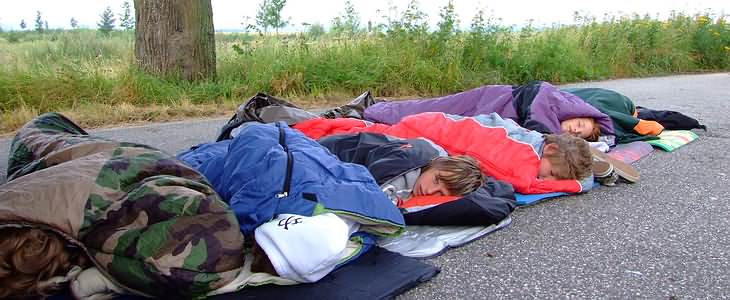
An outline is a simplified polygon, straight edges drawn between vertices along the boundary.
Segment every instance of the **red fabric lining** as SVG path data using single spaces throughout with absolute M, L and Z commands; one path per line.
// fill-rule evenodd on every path
M 424 206 L 438 205 L 456 200 L 462 198 L 457 196 L 438 196 L 428 195 L 426 196 L 415 196 L 398 205 L 399 208 L 410 208 Z

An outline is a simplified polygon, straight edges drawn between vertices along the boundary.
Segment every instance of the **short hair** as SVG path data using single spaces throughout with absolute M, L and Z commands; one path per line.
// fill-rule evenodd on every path
M 591 121 L 593 126 L 592 129 L 591 134 L 587 137 L 586 138 L 587 141 L 592 142 L 597 142 L 599 138 L 601 133 L 601 129 L 598 123 L 595 118 L 590 118 Z
M 34 228 L 24 228 L 9 227 L 0 229 L 0 266 L 0 298 L 5 299 L 25 298 L 50 296 L 61 287 L 55 285 L 43 284 L 43 282 L 56 276 L 65 276 L 72 266 L 85 264 L 85 257 L 79 248 L 74 254 L 66 247 L 67 243 L 60 235 L 50 231 Z
M 452 195 L 465 195 L 476 190 L 485 183 L 486 179 L 477 160 L 468 155 L 453 156 L 437 157 L 431 160 L 428 165 L 423 168 L 424 172 L 432 168 L 441 171 L 450 173 L 448 174 L 439 173 L 436 178 L 440 181 L 444 183 L 446 187 Z
M 543 159 L 549 159 L 554 171 L 556 179 L 582 179 L 587 177 L 591 174 L 592 158 L 589 144 L 583 139 L 565 133 L 563 134 L 549 134 L 544 136 L 544 142 L 546 146 L 549 144 L 558 144 L 558 150 L 547 153 L 543 153 Z

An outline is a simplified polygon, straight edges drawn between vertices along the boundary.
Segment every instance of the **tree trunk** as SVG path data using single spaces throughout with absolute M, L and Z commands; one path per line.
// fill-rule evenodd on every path
M 215 40 L 211 0 L 134 0 L 136 24 L 135 56 L 139 67 L 144 71 L 166 77 L 174 77 L 191 81 L 203 79 L 215 79 L 216 71 Z

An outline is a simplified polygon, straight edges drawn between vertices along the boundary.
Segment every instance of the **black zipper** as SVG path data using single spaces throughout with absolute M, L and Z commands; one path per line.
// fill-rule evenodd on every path
M 279 143 L 287 154 L 287 159 L 286 174 L 284 183 L 282 191 L 275 196 L 278 198 L 283 198 L 288 196 L 290 189 L 292 173 L 293 163 L 293 156 L 287 147 L 285 139 L 286 137 L 284 129 L 277 122 L 277 126 L 279 129 Z

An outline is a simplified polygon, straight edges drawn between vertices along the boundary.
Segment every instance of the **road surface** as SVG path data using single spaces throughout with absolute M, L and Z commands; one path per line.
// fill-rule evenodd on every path
M 730 146 L 730 74 L 721 73 L 618 80 L 574 84 L 569 86 L 602 87 L 616 90 L 630 97 L 639 105 L 656 109 L 681 111 L 696 118 L 709 127 L 709 132 L 696 131 L 701 136 L 698 140 L 672 153 L 656 151 L 635 164 L 642 176 L 639 183 L 600 188 L 586 194 L 556 199 L 530 207 L 520 208 L 513 213 L 513 223 L 511 227 L 427 261 L 442 268 L 442 272 L 432 280 L 400 295 L 401 299 L 459 299 L 470 298 L 489 299 L 512 298 L 642 298 L 657 299 L 694 298 L 730 298 L 730 175 L 730 164 L 727 153 Z M 211 119 L 92 131 L 93 133 L 116 139 L 145 143 L 173 153 L 195 144 L 212 140 L 226 119 Z M 5 173 L 9 140 L 4 138 L 0 142 L 0 172 Z

